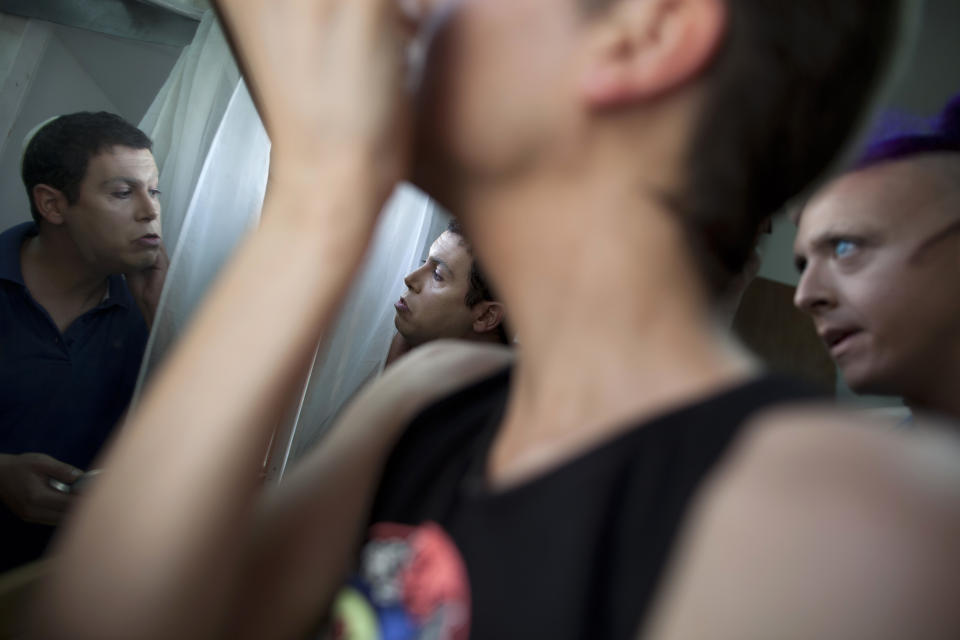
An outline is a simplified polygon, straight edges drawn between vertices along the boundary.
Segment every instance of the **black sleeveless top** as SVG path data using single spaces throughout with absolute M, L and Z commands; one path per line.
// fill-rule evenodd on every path
M 361 629 L 376 627 L 384 640 L 413 638 L 503 639 L 516 638 L 634 638 L 654 595 L 690 500 L 703 480 L 723 456 L 748 416 L 768 406 L 812 398 L 815 394 L 805 386 L 783 377 L 763 377 L 647 421 L 516 488 L 495 492 L 485 489 L 483 470 L 506 404 L 510 373 L 509 369 L 471 386 L 426 409 L 413 421 L 388 460 L 371 514 L 371 527 L 356 576 L 340 595 L 333 609 L 335 637 L 365 637 Z

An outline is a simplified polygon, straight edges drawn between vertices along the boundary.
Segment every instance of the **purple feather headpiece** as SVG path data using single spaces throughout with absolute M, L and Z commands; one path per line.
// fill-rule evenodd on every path
M 918 127 L 914 124 L 911 132 L 904 132 L 904 119 L 888 115 L 857 163 L 855 169 L 862 169 L 886 162 L 932 152 L 951 152 L 960 153 L 960 93 L 950 100 L 938 118 L 922 127 Z

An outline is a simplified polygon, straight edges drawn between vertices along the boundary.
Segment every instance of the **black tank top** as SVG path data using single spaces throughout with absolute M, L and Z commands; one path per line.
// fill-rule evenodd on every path
M 359 571 L 333 607 L 334 637 L 363 637 L 363 625 L 379 625 L 379 635 L 386 640 L 409 638 L 507 639 L 512 638 L 635 638 L 657 587 L 687 508 L 699 485 L 728 449 L 747 417 L 765 407 L 815 397 L 810 388 L 783 377 L 763 377 L 647 421 L 520 486 L 496 493 L 485 489 L 483 469 L 505 407 L 511 373 L 507 370 L 471 386 L 426 409 L 413 421 L 388 460 L 372 511 L 370 532 L 359 562 Z

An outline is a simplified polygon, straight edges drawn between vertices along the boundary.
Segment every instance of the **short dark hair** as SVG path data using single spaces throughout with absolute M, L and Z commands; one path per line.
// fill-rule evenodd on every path
M 756 232 L 762 222 L 812 185 L 839 155 L 882 84 L 900 41 L 905 3 L 899 0 L 727 0 L 728 30 L 715 58 L 704 72 L 705 98 L 687 153 L 687 181 L 680 193 L 663 194 L 670 207 L 680 216 L 702 275 L 712 295 L 721 294 L 729 280 L 742 270 L 753 248 Z M 585 11 L 603 11 L 619 0 L 579 0 Z
M 451 219 L 446 231 L 459 236 L 461 243 L 471 255 L 471 267 L 468 284 L 468 290 L 464 302 L 468 307 L 472 307 L 481 302 L 498 300 L 491 288 L 472 250 L 472 246 L 465 236 L 458 219 Z M 509 343 L 502 321 L 497 330 L 500 341 L 505 344 Z
M 469 278 L 469 286 L 468 291 L 465 297 L 465 303 L 468 307 L 472 307 L 477 304 L 483 301 L 497 301 L 480 267 L 476 258 L 473 254 L 472 246 L 465 236 L 461 226 L 458 220 L 453 219 L 448 224 L 447 231 L 460 237 L 461 243 L 468 251 L 471 255 L 472 260 Z
M 117 115 L 106 112 L 81 112 L 58 117 L 42 127 L 29 142 L 24 152 L 21 171 L 22 178 L 30 201 L 31 214 L 38 225 L 41 217 L 33 198 L 33 188 L 39 184 L 46 184 L 63 192 L 69 203 L 74 203 L 79 196 L 80 185 L 84 179 L 89 161 L 94 156 L 114 146 L 121 146 L 137 149 L 152 149 L 152 142 L 147 135 Z

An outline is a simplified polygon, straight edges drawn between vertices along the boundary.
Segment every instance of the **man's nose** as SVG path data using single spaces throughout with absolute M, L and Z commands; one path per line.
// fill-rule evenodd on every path
M 419 283 L 421 279 L 417 276 L 422 269 L 423 268 L 415 270 L 404 277 L 403 281 L 408 290 L 419 293 L 420 287 Z
M 810 262 L 805 269 L 796 288 L 794 299 L 794 305 L 799 309 L 812 316 L 825 309 L 833 308 L 836 304 L 835 294 L 828 275 L 820 265 Z
M 153 196 L 148 192 L 139 195 L 136 213 L 136 220 L 149 222 L 154 220 L 159 217 L 161 209 L 159 200 Z

